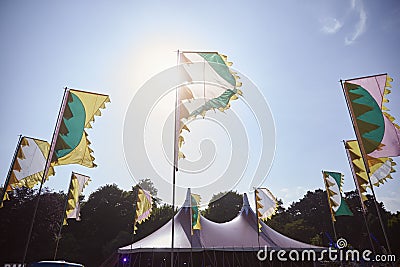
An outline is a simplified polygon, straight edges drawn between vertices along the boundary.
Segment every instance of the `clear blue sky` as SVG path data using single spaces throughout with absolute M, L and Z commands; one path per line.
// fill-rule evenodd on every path
M 343 79 L 388 72 L 394 79 L 392 92 L 388 106 L 395 117 L 400 118 L 400 61 L 398 49 L 400 38 L 400 5 L 397 0 L 385 1 L 249 1 L 245 2 L 219 1 L 49 1 L 22 1 L 2 0 L 0 4 L 0 94 L 2 102 L 0 106 L 0 174 L 6 176 L 19 134 L 50 140 L 54 127 L 65 86 L 109 94 L 112 102 L 94 124 L 89 136 L 99 168 L 90 170 L 79 166 L 67 166 L 56 168 L 57 174 L 48 185 L 56 190 L 67 190 L 71 170 L 90 175 L 93 181 L 86 190 L 86 195 L 103 184 L 114 183 L 128 190 L 134 183 L 123 158 L 122 131 L 126 110 L 137 89 L 155 74 L 176 64 L 176 49 L 219 51 L 229 56 L 235 67 L 256 83 L 266 97 L 274 116 L 276 129 L 276 151 L 274 163 L 264 184 L 287 205 L 303 196 L 306 191 L 324 187 L 320 170 L 335 170 L 345 173 L 344 191 L 352 190 L 354 186 L 341 140 L 355 138 L 339 82 Z M 399 190 L 400 174 L 394 173 L 394 179 L 377 189 L 377 197 L 391 211 L 400 210 Z

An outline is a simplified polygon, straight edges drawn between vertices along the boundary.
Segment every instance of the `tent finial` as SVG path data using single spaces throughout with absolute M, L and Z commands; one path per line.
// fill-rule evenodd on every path
M 246 193 L 244 193 L 243 196 L 243 202 L 242 211 L 245 212 L 246 212 L 246 215 L 248 213 L 251 208 L 249 203 L 248 198 Z
M 187 190 L 187 193 L 185 201 L 182 206 L 183 207 L 189 207 L 191 206 L 190 202 L 191 204 L 190 198 L 191 200 L 191 190 L 189 187 Z

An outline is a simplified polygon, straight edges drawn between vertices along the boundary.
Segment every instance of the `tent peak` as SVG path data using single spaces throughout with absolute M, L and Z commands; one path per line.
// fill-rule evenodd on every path
M 187 190 L 186 198 L 182 206 L 183 207 L 191 207 L 191 190 L 189 187 Z
M 246 212 L 246 214 L 250 211 L 248 210 L 252 210 L 251 209 L 248 198 L 246 193 L 244 193 L 243 196 L 243 201 L 242 212 Z

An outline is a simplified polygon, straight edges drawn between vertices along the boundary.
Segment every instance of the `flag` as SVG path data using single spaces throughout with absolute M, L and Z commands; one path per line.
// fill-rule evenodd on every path
M 328 201 L 333 221 L 336 221 L 335 216 L 353 216 L 353 214 L 349 208 L 342 195 L 343 174 L 336 172 L 323 171 L 323 176 L 326 189 L 328 198 Z
M 193 230 L 201 230 L 200 217 L 200 209 L 199 211 L 200 202 L 201 198 L 200 195 L 191 193 L 191 205 L 190 203 L 191 209 L 191 220 L 192 229 L 191 231 L 193 236 Z
M 396 171 L 392 168 L 396 165 L 392 158 L 388 157 L 376 158 L 371 157 L 367 157 L 367 160 L 370 171 L 370 175 L 371 181 L 374 186 L 378 186 L 384 183 L 389 179 L 393 179 L 391 174 Z M 349 151 L 354 171 L 357 177 L 361 177 L 359 178 L 366 183 L 365 187 L 368 186 L 368 179 L 366 171 L 364 162 L 362 158 L 360 149 L 356 140 L 352 140 L 350 141 L 346 141 L 345 148 Z
M 362 155 L 376 158 L 385 157 L 391 157 L 400 156 L 400 126 L 394 123 L 395 118 L 388 113 L 389 109 L 383 104 L 389 102 L 387 95 L 391 92 L 389 88 L 391 87 L 390 81 L 394 81 L 386 74 L 348 80 L 345 81 L 343 87 L 356 133 L 357 138 L 360 142 Z
M 363 202 L 367 200 L 366 194 L 369 183 L 367 173 L 365 166 L 357 140 L 350 140 L 345 142 L 345 148 L 348 155 L 353 175 L 357 190 L 362 200 L 362 207 L 364 211 L 366 210 L 365 206 Z M 372 183 L 375 186 L 385 183 L 387 179 L 393 179 L 391 174 L 395 172 L 394 167 L 397 164 L 390 157 L 376 158 L 371 157 L 367 157 L 367 160 L 370 171 L 369 175 Z
M 259 188 L 255 190 L 256 197 L 255 195 L 256 201 L 256 209 L 257 213 L 258 223 L 259 230 L 260 230 L 262 226 L 261 225 L 260 220 L 265 220 L 265 221 L 271 218 L 276 212 L 278 208 L 278 203 L 274 195 L 266 188 Z
M 90 143 L 87 137 L 86 128 L 92 128 L 91 123 L 95 121 L 94 116 L 101 116 L 100 108 L 101 109 L 105 108 L 105 103 L 110 101 L 108 95 L 104 95 L 70 89 L 67 89 L 66 101 L 63 105 L 61 112 L 61 120 L 56 130 L 57 136 L 56 141 L 52 155 L 52 165 L 79 164 L 88 167 L 97 167 L 94 163 L 94 157 L 90 154 L 94 151 L 89 147 Z
M 37 184 L 41 182 L 46 161 L 50 147 L 49 142 L 29 137 L 22 137 L 17 153 L 16 158 L 12 167 L 12 171 L 7 188 L 7 191 L 10 191 L 15 188 L 19 188 L 23 187 L 32 188 Z M 54 168 L 51 167 L 48 172 L 48 176 L 54 175 Z
M 66 209 L 66 213 L 63 225 L 67 225 L 67 219 L 74 218 L 78 221 L 80 221 L 80 207 L 79 198 L 82 194 L 83 190 L 88 184 L 91 180 L 90 177 L 80 174 L 72 172 L 70 186 L 68 192 Z
M 230 102 L 242 95 L 242 91 L 238 89 L 242 85 L 237 74 L 229 67 L 233 64 L 227 61 L 227 57 L 217 52 L 181 52 L 179 55 L 182 68 L 182 75 L 184 75 L 187 83 L 178 88 L 177 115 L 176 119 L 177 123 L 176 128 L 176 134 L 177 140 L 175 149 L 178 151 L 176 160 L 180 159 L 185 157 L 181 150 L 184 141 L 183 130 L 189 131 L 187 124 L 192 120 L 198 116 L 205 117 L 206 113 L 211 110 L 218 110 L 222 112 L 230 108 Z
M 16 155 L 13 161 L 12 169 L 10 173 L 10 177 L 6 178 L 7 183 L 4 188 L 5 190 L 3 200 L 9 200 L 7 192 L 9 192 L 16 188 L 26 187 L 29 188 L 33 188 L 37 184 L 41 182 L 47 157 L 50 147 L 49 142 L 29 137 L 22 137 L 18 145 Z M 50 167 L 46 180 L 50 176 L 54 175 L 54 168 Z
M 153 203 L 151 194 L 147 191 L 143 189 L 139 188 L 138 187 L 138 192 L 136 204 L 136 208 L 134 226 L 134 234 L 136 234 L 137 226 L 136 228 L 136 223 L 140 224 L 149 218 L 151 214 L 152 210 L 152 205 Z

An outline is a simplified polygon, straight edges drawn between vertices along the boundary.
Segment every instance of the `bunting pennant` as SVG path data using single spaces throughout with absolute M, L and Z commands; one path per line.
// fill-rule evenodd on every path
M 336 172 L 323 171 L 323 176 L 326 189 L 328 198 L 328 201 L 333 221 L 336 221 L 335 216 L 353 216 L 353 214 L 349 208 L 342 195 L 343 174 Z
M 9 182 L 5 186 L 5 190 L 3 200 L 9 200 L 8 192 L 12 191 L 13 189 L 25 187 L 29 188 L 33 188 L 34 186 L 42 181 L 43 174 L 46 161 L 50 147 L 49 142 L 29 137 L 22 137 L 18 146 L 15 158 L 13 161 L 12 169 L 9 178 L 5 180 Z M 50 176 L 54 176 L 54 168 L 50 166 L 46 179 Z M 1 200 L 0 209 L 2 206 L 2 202 Z
M 67 198 L 66 213 L 64 220 L 63 225 L 67 225 L 67 219 L 74 218 L 77 220 L 75 221 L 80 221 L 80 205 L 79 198 L 82 194 L 83 190 L 88 184 L 91 180 L 90 177 L 81 174 L 75 173 L 73 172 L 71 176 L 71 180 Z
M 362 155 L 366 156 L 370 156 L 375 158 L 400 156 L 400 126 L 394 123 L 395 118 L 388 113 L 389 109 L 383 104 L 389 102 L 387 95 L 391 92 L 389 89 L 393 80 L 386 74 L 348 80 L 344 82 L 343 87 L 356 133 L 357 138 L 360 142 Z
M 150 217 L 152 211 L 152 207 L 153 203 L 151 194 L 147 191 L 143 189 L 139 188 L 138 187 L 138 192 L 136 204 L 136 208 L 134 224 L 134 234 L 136 234 L 137 226 L 136 228 L 136 223 L 140 224 L 146 220 Z
M 90 154 L 94 151 L 89 147 L 90 143 L 87 137 L 86 128 L 92 128 L 91 123 L 95 121 L 94 116 L 101 116 L 100 109 L 105 109 L 105 103 L 110 102 L 109 96 L 93 93 L 75 90 L 71 89 L 67 89 L 66 102 L 62 108 L 61 114 L 62 118 L 58 129 L 57 130 L 57 137 L 52 158 L 52 165 L 79 164 L 91 168 L 96 166 L 94 163 L 94 157 Z
M 193 230 L 201 230 L 200 217 L 200 210 L 199 210 L 201 198 L 200 195 L 191 193 L 191 205 L 190 203 L 191 209 L 191 219 L 192 230 L 191 232 L 193 236 Z
M 222 112 L 230 108 L 230 102 L 242 95 L 242 91 L 238 89 L 242 85 L 237 74 L 229 67 L 233 64 L 227 61 L 227 57 L 217 52 L 183 52 L 179 53 L 181 66 L 184 68 L 184 74 L 188 83 L 178 88 L 177 117 L 176 134 L 177 140 L 176 144 L 177 156 L 176 161 L 185 157 L 181 150 L 184 141 L 183 130 L 189 131 L 187 124 L 198 116 L 205 117 L 207 112 L 211 110 L 218 110 Z
M 262 226 L 260 222 L 260 220 L 264 220 L 265 221 L 269 219 L 274 215 L 275 215 L 278 208 L 278 202 L 273 194 L 266 188 L 259 188 L 255 190 L 256 198 L 256 208 L 258 220 L 258 227 L 260 232 Z

